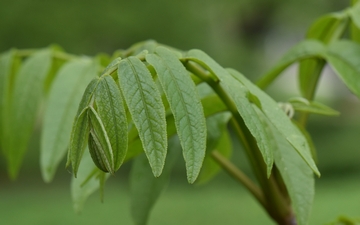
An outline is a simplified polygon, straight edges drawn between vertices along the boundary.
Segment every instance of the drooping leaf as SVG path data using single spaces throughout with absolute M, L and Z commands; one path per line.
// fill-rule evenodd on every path
M 39 106 L 43 97 L 45 80 L 50 70 L 52 61 L 51 50 L 42 50 L 35 53 L 25 60 L 18 73 L 15 80 L 13 90 L 11 94 L 11 101 L 9 105 L 9 109 L 7 119 L 9 125 L 5 135 L 7 136 L 4 140 L 8 164 L 8 169 L 10 177 L 14 179 L 17 175 L 29 142 L 36 120 Z
M 83 157 L 81 166 L 78 171 L 78 178 L 72 177 L 71 184 L 71 193 L 73 204 L 74 209 L 76 213 L 80 213 L 82 210 L 85 202 L 90 195 L 100 188 L 100 184 L 101 180 L 99 182 L 99 175 L 103 172 L 98 169 L 94 164 L 92 160 L 88 151 L 85 151 Z M 108 178 L 105 174 L 103 182 Z
M 112 175 L 115 171 L 114 166 L 114 155 L 108 134 L 106 130 L 103 122 L 99 115 L 91 105 L 89 108 L 88 114 L 90 121 L 90 129 L 91 141 L 94 141 L 94 144 L 96 144 L 96 147 L 91 149 L 96 151 L 90 151 L 92 158 L 94 162 L 98 167 L 100 169 L 105 172 L 110 172 Z
M 202 184 L 207 182 L 213 178 L 222 169 L 212 158 L 210 153 L 214 150 L 218 151 L 222 155 L 227 158 L 230 158 L 232 149 L 231 141 L 229 133 L 226 129 L 226 125 L 231 117 L 231 113 L 225 112 L 227 113 L 219 113 L 207 118 L 208 135 L 207 136 L 207 151 L 201 171 L 197 180 L 197 184 Z
M 5 122 L 8 120 L 7 116 L 9 108 L 9 95 L 11 83 L 11 81 L 13 78 L 14 73 L 13 72 L 13 65 L 16 52 L 15 50 L 11 50 L 7 52 L 0 55 L 0 149 L 5 151 L 5 147 L 3 142 L 4 138 L 3 136 L 6 128 L 5 127 L 7 123 Z
M 315 40 L 306 40 L 299 43 L 289 50 L 276 65 L 257 82 L 257 86 L 263 89 L 268 86 L 271 82 L 277 78 L 279 74 L 292 64 L 297 61 L 310 58 L 322 58 L 324 54 L 326 49 L 323 43 Z
M 143 154 L 139 156 L 134 160 L 131 171 L 130 178 L 131 204 L 131 212 L 133 220 L 136 225 L 143 225 L 147 224 L 149 214 L 164 188 L 165 188 L 169 181 L 171 171 L 179 155 L 181 147 L 177 138 L 174 137 L 169 140 L 169 145 L 168 154 L 164 168 L 161 177 L 155 178 L 151 172 L 148 167 L 148 161 L 145 155 Z
M 167 148 L 166 123 L 165 116 L 165 110 L 161 101 L 161 97 L 152 78 L 150 73 L 144 64 L 137 57 L 129 57 L 129 58 L 122 60 L 119 65 L 118 72 L 119 84 L 127 105 L 131 114 L 132 118 L 137 129 L 154 175 L 157 177 L 161 174 L 165 161 Z
M 154 66 L 163 89 L 175 119 L 177 131 L 183 151 L 184 158 L 186 163 L 187 175 L 189 183 L 193 183 L 196 179 L 199 173 L 205 156 L 206 146 L 206 125 L 205 118 L 200 99 L 195 86 L 188 73 L 177 57 L 169 50 L 163 47 L 157 47 L 154 54 L 148 54 L 146 57 L 147 62 Z
M 273 163 L 273 157 L 271 148 L 269 148 L 271 140 L 269 138 L 266 131 L 258 117 L 254 117 L 255 112 L 252 106 L 254 104 L 250 102 L 249 95 L 255 94 L 251 91 L 251 93 L 244 85 L 229 74 L 228 71 L 223 68 L 219 65 L 211 58 L 203 52 L 199 50 L 192 50 L 188 52 L 187 59 L 195 62 L 199 64 L 205 68 L 220 79 L 220 83 L 224 89 L 234 102 L 237 109 L 232 109 L 234 114 L 234 110 L 238 111 L 252 135 L 255 137 L 258 146 L 261 152 L 267 167 L 268 174 L 270 173 Z M 237 117 L 238 113 L 233 115 Z
M 276 147 L 273 148 L 274 152 L 275 165 L 279 171 L 287 189 L 288 194 L 289 194 L 294 211 L 296 219 L 299 225 L 306 225 L 308 222 L 313 202 L 315 192 L 314 179 L 312 171 L 289 142 L 279 131 L 272 122 L 268 120 L 264 114 L 258 112 L 258 115 L 263 117 L 267 122 L 275 141 Z
M 105 130 L 108 135 L 114 157 L 114 171 L 118 170 L 122 163 L 126 155 L 128 144 L 128 128 L 126 115 L 123 100 L 119 89 L 117 85 L 111 76 L 106 75 L 101 78 L 95 93 L 95 100 L 99 116 L 103 122 Z
M 360 64 L 358 59 L 360 58 L 360 45 L 354 42 L 342 40 L 342 41 L 335 42 L 330 45 L 326 54 L 326 58 L 331 66 L 335 71 L 340 78 L 351 91 L 360 98 Z
M 347 14 L 343 13 L 332 13 L 324 16 L 315 21 L 309 29 L 306 36 L 307 39 L 315 39 L 320 41 L 326 44 L 330 43 L 338 39 L 342 36 L 346 29 L 349 22 Z M 320 76 L 322 70 L 325 64 L 325 60 L 318 58 L 314 58 L 302 60 L 299 64 L 299 85 L 301 93 L 304 97 L 309 99 L 313 98 L 314 93 L 316 84 Z
M 338 116 L 340 113 L 337 111 L 321 103 L 314 101 L 308 101 L 307 99 L 301 98 L 293 98 L 289 99 L 289 102 L 296 111 L 300 111 L 305 112 L 317 114 L 331 116 Z
M 88 82 L 97 75 L 96 67 L 94 65 L 91 60 L 79 60 L 68 62 L 57 74 L 49 93 L 48 103 L 44 115 L 43 127 L 41 137 L 40 162 L 43 179 L 47 182 L 50 182 L 53 178 L 59 163 L 60 163 L 66 152 L 69 144 L 69 138 L 71 133 L 71 129 L 78 107 L 80 100 Z
M 88 138 L 90 129 L 89 125 L 88 112 L 89 108 L 87 107 L 82 110 L 82 111 L 76 119 L 73 125 L 71 135 L 69 148 L 68 155 L 68 160 L 67 164 L 68 166 L 71 162 L 73 174 L 76 178 L 78 170 L 83 154 L 88 142 Z
M 229 73 L 236 79 L 243 83 L 253 94 L 257 96 L 261 103 L 262 107 L 262 111 L 273 125 L 279 132 L 296 150 L 314 172 L 320 177 L 320 173 L 311 155 L 310 149 L 305 137 L 302 134 L 292 123 L 286 114 L 281 110 L 276 102 L 270 97 L 247 79 L 241 74 L 233 69 L 228 69 Z

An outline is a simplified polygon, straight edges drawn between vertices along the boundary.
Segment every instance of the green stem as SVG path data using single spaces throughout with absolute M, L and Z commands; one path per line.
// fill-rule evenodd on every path
M 248 178 L 245 174 L 226 158 L 219 153 L 219 152 L 215 150 L 216 151 L 212 151 L 211 155 L 214 160 L 229 174 L 234 178 L 243 184 L 266 210 L 268 207 L 265 199 L 263 193 L 259 187 L 253 183 L 251 179 Z

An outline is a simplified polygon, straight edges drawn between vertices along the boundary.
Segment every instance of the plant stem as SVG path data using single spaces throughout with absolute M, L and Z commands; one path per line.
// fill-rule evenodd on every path
M 226 158 L 219 153 L 219 152 L 215 150 L 216 151 L 212 151 L 211 155 L 214 160 L 229 174 L 234 178 L 243 184 L 266 210 L 268 207 L 266 201 L 265 201 L 263 193 L 259 187 L 253 183 L 251 179 L 246 176 L 245 174 Z

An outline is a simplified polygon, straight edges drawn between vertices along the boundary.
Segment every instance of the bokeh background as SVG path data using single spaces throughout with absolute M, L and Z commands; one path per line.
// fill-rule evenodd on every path
M 0 0 L 0 52 L 13 48 L 40 48 L 55 44 L 62 46 L 68 53 L 92 55 L 102 52 L 110 54 L 118 49 L 125 49 L 137 42 L 150 39 L 185 50 L 195 48 L 202 49 L 225 67 L 232 67 L 240 71 L 254 81 L 269 68 L 293 45 L 303 39 L 307 29 L 314 20 L 323 14 L 348 8 L 348 1 L 326 0 L 305 0 L 301 1 L 289 0 L 228 0 L 216 1 L 184 0 L 180 1 L 148 0 L 101 0 L 76 1 L 72 0 Z M 128 170 L 131 165 L 125 165 L 118 175 L 107 183 L 104 203 L 100 203 L 98 193 L 91 197 L 81 215 L 76 215 L 72 210 L 69 186 L 70 174 L 60 167 L 54 182 L 46 184 L 42 181 L 39 169 L 38 149 L 40 129 L 36 129 L 18 181 L 10 182 L 6 174 L 4 160 L 0 156 L 0 224 L 109 224 L 131 224 L 129 209 Z M 352 95 L 336 77 L 330 68 L 326 68 L 319 88 L 317 100 L 325 102 L 341 112 L 341 116 L 335 118 L 315 116 L 310 117 L 309 129 L 318 151 L 320 169 L 322 176 L 317 182 L 315 203 L 310 224 L 322 224 L 334 220 L 339 214 L 360 218 L 360 150 L 359 145 L 360 115 L 360 101 Z M 225 174 L 221 173 L 216 179 L 204 186 L 192 186 L 187 184 L 182 160 L 180 159 L 171 183 L 156 205 L 150 220 L 150 224 L 210 224 L 274 224 L 245 190 Z M 268 91 L 277 101 L 285 101 L 291 96 L 299 96 L 296 81 L 296 66 L 292 66 Z M 233 154 L 233 161 L 240 167 L 248 171 L 244 156 L 239 150 Z

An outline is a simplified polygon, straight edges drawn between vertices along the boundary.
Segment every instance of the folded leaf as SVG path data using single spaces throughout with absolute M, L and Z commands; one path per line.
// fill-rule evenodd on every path
M 144 64 L 137 57 L 130 57 L 121 61 L 118 68 L 118 74 L 119 84 L 134 123 L 139 133 L 139 136 L 142 142 L 144 150 L 147 156 L 154 175 L 157 177 L 161 174 L 165 161 L 167 149 L 167 140 L 166 129 L 165 110 L 162 103 L 160 94 L 152 78 L 150 73 Z
M 148 160 L 144 154 L 137 157 L 134 161 L 131 169 L 130 178 L 131 204 L 131 212 L 133 220 L 136 225 L 143 225 L 147 224 L 148 218 L 151 210 L 159 197 L 161 193 L 168 183 L 170 178 L 170 174 L 175 163 L 179 155 L 180 151 L 180 145 L 177 138 L 174 137 L 169 140 L 169 147 L 168 154 L 162 175 L 156 179 L 148 168 Z
M 123 100 L 119 89 L 117 85 L 111 76 L 106 75 L 101 78 L 95 93 L 95 100 L 97 108 L 97 112 L 103 123 L 104 127 L 109 139 L 114 157 L 114 171 L 118 170 L 122 163 L 126 155 L 127 150 L 128 146 L 128 128 L 126 115 Z
M 219 65 L 211 58 L 203 52 L 199 50 L 190 50 L 186 58 L 199 64 L 205 68 L 215 76 L 216 76 L 220 79 L 220 83 L 224 88 L 224 89 L 234 102 L 237 110 L 244 121 L 249 130 L 256 140 L 265 162 L 267 166 L 267 171 L 269 175 L 273 164 L 273 158 L 272 151 L 269 144 L 271 141 L 266 131 L 258 117 L 253 117 L 256 113 L 252 105 L 251 99 L 256 97 L 251 97 L 254 93 L 249 91 L 242 83 L 230 75 L 227 70 L 226 70 Z M 233 115 L 237 117 L 238 113 Z
M 330 45 L 326 54 L 326 58 L 331 66 L 335 71 L 340 78 L 351 91 L 360 98 L 360 66 L 359 62 L 360 54 L 360 45 L 354 42 L 342 40 L 342 41 L 335 42 Z
M 228 69 L 229 73 L 235 78 L 244 84 L 253 94 L 257 96 L 261 103 L 262 107 L 262 111 L 272 124 L 279 132 L 296 150 L 314 172 L 320 177 L 320 173 L 311 155 L 310 149 L 305 137 L 303 135 L 292 123 L 286 114 L 281 110 L 276 102 L 270 97 L 247 79 L 241 74 L 233 69 Z
M 206 124 L 203 109 L 194 83 L 185 68 L 174 53 L 163 47 L 157 47 L 154 54 L 150 54 L 146 55 L 146 60 L 155 68 L 163 90 L 170 105 L 171 110 L 174 116 L 178 135 L 183 149 L 183 153 L 186 164 L 187 176 L 189 183 L 193 183 L 196 179 L 199 173 L 205 156 L 206 146 Z
M 18 73 L 14 82 L 14 87 L 11 96 L 11 100 L 9 108 L 9 112 L 7 120 L 9 125 L 8 129 L 6 132 L 6 138 L 4 139 L 7 153 L 8 167 L 10 177 L 14 179 L 17 175 L 32 134 L 35 124 L 39 107 L 43 96 L 45 80 L 50 70 L 52 61 L 51 50 L 43 50 L 35 53 L 25 60 Z
M 97 69 L 91 60 L 87 59 L 88 60 L 78 60 L 69 62 L 60 69 L 54 80 L 49 94 L 48 103 L 45 111 L 41 139 L 40 160 L 41 170 L 43 178 L 46 182 L 50 182 L 52 180 L 58 166 L 66 152 L 69 144 L 69 138 L 71 134 L 71 129 L 78 107 L 80 100 L 88 82 L 97 75 Z

